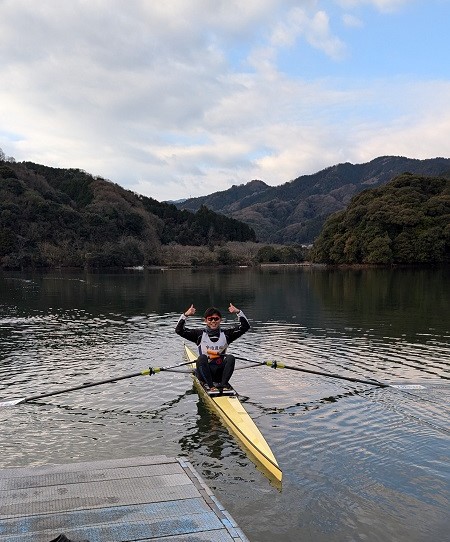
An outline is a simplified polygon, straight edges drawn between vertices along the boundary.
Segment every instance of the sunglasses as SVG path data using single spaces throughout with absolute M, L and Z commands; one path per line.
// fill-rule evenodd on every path
M 213 316 L 211 317 L 207 317 L 206 320 L 209 321 L 219 321 L 220 319 L 220 317 L 217 317 Z

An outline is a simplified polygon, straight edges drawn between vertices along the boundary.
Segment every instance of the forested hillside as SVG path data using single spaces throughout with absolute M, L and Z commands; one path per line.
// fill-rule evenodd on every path
M 442 177 L 428 177 L 409 174 L 403 174 L 382 187 L 366 190 L 353 198 L 346 210 L 335 214 L 327 220 L 321 233 L 315 242 L 311 254 L 313 261 L 330 264 L 351 264 L 358 263 L 379 264 L 446 263 L 450 262 L 450 179 Z
M 353 196 L 369 187 L 384 185 L 398 175 L 407 172 L 422 175 L 438 176 L 450 173 L 450 158 L 439 158 L 420 160 L 394 156 L 386 156 L 375 159 L 368 163 L 355 165 L 348 163 L 333 166 L 311 175 L 305 175 L 279 186 L 270 187 L 260 181 L 254 181 L 238 187 L 234 186 L 228 190 L 197 198 L 193 198 L 177 204 L 179 208 L 195 211 L 202 205 L 247 223 L 254 229 L 259 241 L 282 243 L 310 243 L 317 237 L 326 219 L 332 214 L 345 208 Z
M 292 240 L 316 238 L 312 253 L 314 261 L 333 264 L 352 263 L 432 263 L 449 261 L 450 216 L 449 159 L 419 160 L 385 157 L 360 166 L 342 164 L 272 189 L 259 180 L 199 199 L 203 205 L 193 212 L 134 193 L 100 177 L 94 177 L 82 170 L 53 168 L 29 162 L 17 163 L 3 154 L 0 148 L 0 268 L 45 267 L 114 267 L 160 265 L 196 265 L 239 264 L 252 265 L 259 262 L 275 262 L 290 263 L 303 261 L 306 252 Z M 262 224 L 266 239 L 281 239 L 292 246 L 256 244 L 257 238 L 249 223 Z M 403 168 L 443 172 L 440 176 L 404 173 L 388 183 L 388 178 L 394 170 Z M 211 210 L 206 204 L 225 209 L 233 216 L 247 217 L 247 224 Z M 240 249 L 234 243 L 252 241 Z M 348 203 L 348 209 L 331 214 Z M 319 227 L 329 217 L 320 233 Z M 305 238 L 298 231 L 309 232 Z
M 102 178 L 92 176 L 82 170 L 53 168 L 28 162 L 17 163 L 3 159 L 0 163 L 0 267 L 16 268 L 43 266 L 108 267 L 161 264 L 161 245 L 173 243 L 184 245 L 213 245 L 230 241 L 255 241 L 255 233 L 249 226 L 204 208 L 195 213 L 178 210 L 175 206 L 138 195 Z

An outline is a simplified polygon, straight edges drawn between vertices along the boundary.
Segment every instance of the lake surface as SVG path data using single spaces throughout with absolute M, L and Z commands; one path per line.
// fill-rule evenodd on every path
M 3 272 L 0 276 L 0 400 L 24 397 L 145 369 L 182 363 L 182 339 L 173 332 L 180 313 L 194 303 L 200 315 L 211 304 L 225 311 L 230 301 L 245 311 L 253 328 L 229 348 L 234 354 L 256 360 L 276 360 L 300 367 L 377 380 L 393 384 L 422 384 L 426 389 L 404 390 L 381 388 L 288 370 L 256 367 L 236 371 L 232 381 L 276 456 L 284 474 L 282 490 L 273 487 L 217 419 L 199 401 L 189 374 L 164 372 L 151 377 L 140 377 L 64 394 L 0 410 L 0 468 L 162 454 L 188 457 L 252 542 L 433 541 L 447 540 L 450 527 L 450 339 L 448 270 L 331 270 L 312 268 L 265 268 L 225 270 L 158 270 L 100 274 L 56 272 L 45 274 Z M 188 325 L 201 326 L 201 318 L 193 317 Z M 235 317 L 228 314 L 225 325 L 234 323 Z M 239 368 L 250 365 L 239 361 Z

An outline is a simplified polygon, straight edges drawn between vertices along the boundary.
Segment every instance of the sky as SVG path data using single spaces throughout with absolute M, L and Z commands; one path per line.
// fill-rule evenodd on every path
M 450 157 L 450 0 L 4 0 L 0 0 L 0 147 L 7 156 L 55 167 L 78 168 L 160 201 L 206 195 L 259 178 L 273 187 L 342 162 L 363 163 L 387 154 L 417 158 Z

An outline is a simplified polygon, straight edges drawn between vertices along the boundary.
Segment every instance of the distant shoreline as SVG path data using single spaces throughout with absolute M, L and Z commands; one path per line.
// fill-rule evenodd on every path
M 281 269 L 336 270 L 344 271 L 349 270 L 384 269 L 443 269 L 449 267 L 449 263 L 429 264 L 325 264 L 308 262 L 290 263 L 280 263 L 273 262 L 248 265 L 162 265 L 137 266 L 93 268 L 85 267 L 64 267 L 60 266 L 50 267 L 32 267 L 20 269 L 0 268 L 0 275 L 4 275 L 10 273 L 38 273 L 42 274 L 58 272 L 61 273 L 129 273 L 142 273 L 148 271 L 161 271 L 192 270 L 196 271 L 205 270 L 230 270 L 249 269 L 253 270 L 260 269 L 271 270 Z

